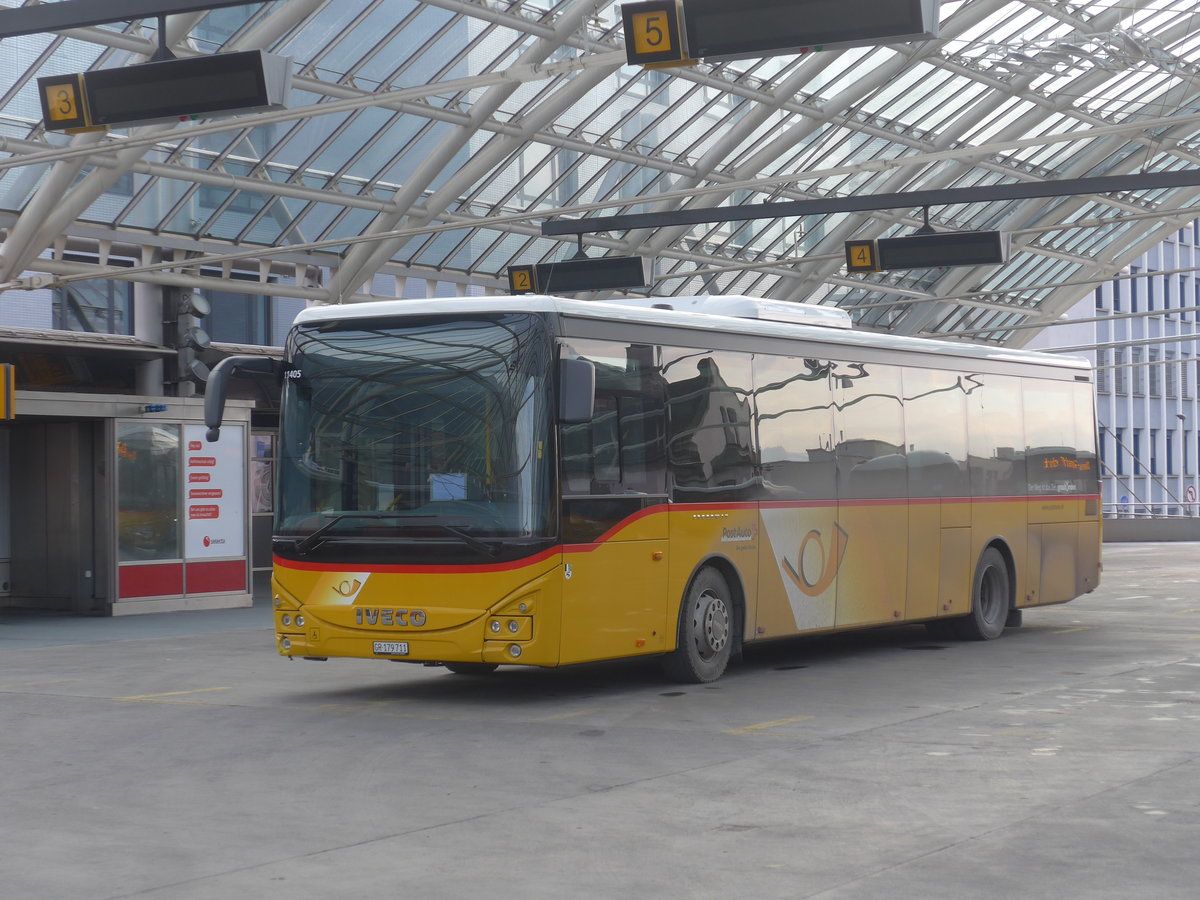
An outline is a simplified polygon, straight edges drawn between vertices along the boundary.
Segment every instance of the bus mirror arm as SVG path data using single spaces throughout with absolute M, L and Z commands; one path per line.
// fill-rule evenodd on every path
M 214 442 L 218 440 L 230 379 L 241 372 L 260 372 L 270 374 L 278 374 L 278 362 L 270 357 L 256 356 L 231 356 L 220 361 L 212 370 L 206 384 L 204 402 L 204 417 L 207 428 L 206 437 L 207 442 Z
M 581 359 L 560 359 L 558 364 L 559 368 L 559 421 L 563 424 L 578 424 L 588 422 L 593 418 L 596 375 L 594 362 Z

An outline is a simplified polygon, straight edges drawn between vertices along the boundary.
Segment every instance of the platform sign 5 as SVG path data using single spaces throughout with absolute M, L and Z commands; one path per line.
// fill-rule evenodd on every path
M 872 240 L 845 241 L 845 248 L 847 268 L 850 272 L 876 272 L 881 271 L 878 254 L 876 241 Z
M 650 0 L 646 2 L 623 4 L 621 8 L 628 63 L 632 65 L 686 65 L 692 62 L 685 51 L 681 39 L 679 4 L 674 0 Z

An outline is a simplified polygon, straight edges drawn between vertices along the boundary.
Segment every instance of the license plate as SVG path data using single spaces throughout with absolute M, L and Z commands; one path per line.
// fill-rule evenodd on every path
M 409 646 L 408 642 L 375 641 L 373 644 L 373 652 L 378 655 L 408 655 L 409 651 Z

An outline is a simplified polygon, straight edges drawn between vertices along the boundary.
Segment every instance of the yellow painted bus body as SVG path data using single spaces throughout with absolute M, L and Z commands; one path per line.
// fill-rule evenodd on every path
M 1097 497 L 936 499 L 809 504 L 662 504 L 624 521 L 592 543 L 561 546 L 524 561 L 491 566 L 368 566 L 354 568 L 276 560 L 273 585 L 278 650 L 284 656 L 386 658 L 418 662 L 494 663 L 551 666 L 663 653 L 674 650 L 680 602 L 692 577 L 704 564 L 721 568 L 741 603 L 740 638 L 744 642 L 969 614 L 974 566 L 987 546 L 999 546 L 1011 564 L 1016 609 L 1061 603 L 1094 589 L 1099 580 L 1100 518 Z M 380 653 L 375 642 L 404 642 L 404 655 Z

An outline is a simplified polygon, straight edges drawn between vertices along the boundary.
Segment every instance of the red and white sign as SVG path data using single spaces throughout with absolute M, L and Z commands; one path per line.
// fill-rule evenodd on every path
M 184 457 L 187 484 L 204 484 L 204 488 L 189 488 L 185 502 L 184 519 L 184 535 L 185 557 L 189 559 L 245 556 L 246 517 L 246 459 L 244 427 L 235 425 L 223 425 L 218 442 L 210 443 L 204 439 L 206 427 L 202 425 L 185 425 L 185 439 L 188 450 Z

